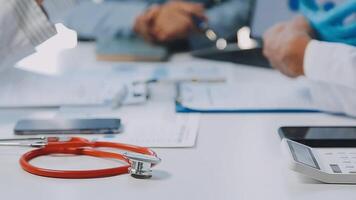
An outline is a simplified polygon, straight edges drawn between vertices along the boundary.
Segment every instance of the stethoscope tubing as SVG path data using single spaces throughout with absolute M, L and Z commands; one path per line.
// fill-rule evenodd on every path
M 28 152 L 21 156 L 20 161 L 20 166 L 26 171 L 30 173 L 35 175 L 54 178 L 75 179 L 97 178 L 104 177 L 114 176 L 128 173 L 130 165 L 129 160 L 121 154 L 95 149 L 101 147 L 110 148 L 138 153 L 155 156 L 156 155 L 153 151 L 148 148 L 118 143 L 104 142 L 91 142 L 86 145 L 90 145 L 90 147 L 68 147 L 60 148 L 56 145 L 53 146 L 49 145 L 42 148 L 32 150 Z M 122 166 L 112 168 L 89 170 L 62 170 L 48 169 L 35 166 L 31 164 L 31 160 L 43 156 L 54 155 L 54 154 L 77 155 L 83 155 L 95 157 L 100 158 L 111 159 L 115 159 L 126 164 Z M 76 146 L 82 146 L 78 144 L 73 145 Z

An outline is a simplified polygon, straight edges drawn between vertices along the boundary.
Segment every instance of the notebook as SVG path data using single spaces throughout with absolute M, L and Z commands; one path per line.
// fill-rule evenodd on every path
M 165 47 L 148 43 L 142 39 L 137 37 L 124 37 L 120 38 L 119 37 L 115 38 L 104 38 L 98 39 L 97 43 L 96 48 L 97 59 L 103 61 L 165 61 L 168 57 L 168 51 Z

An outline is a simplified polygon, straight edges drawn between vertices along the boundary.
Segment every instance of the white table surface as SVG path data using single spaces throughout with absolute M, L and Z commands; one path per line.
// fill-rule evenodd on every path
M 287 125 L 356 125 L 356 119 L 339 116 L 334 116 L 321 113 L 279 114 L 263 114 L 203 114 L 196 146 L 191 148 L 154 149 L 164 161 L 154 168 L 154 177 L 150 180 L 138 180 L 125 175 L 106 178 L 73 180 L 48 178 L 35 176 L 23 171 L 18 164 L 19 156 L 28 149 L 4 147 L 0 149 L 0 189 L 1 199 L 54 199 L 62 200 L 79 199 L 94 200 L 101 199 L 109 200 L 126 199 L 155 199 L 159 200 L 168 199 L 172 200 L 193 199 L 220 200 L 255 199 L 292 200 L 315 200 L 356 199 L 356 185 L 345 185 L 323 184 L 301 176 L 287 169 L 280 150 L 280 140 L 277 133 L 278 126 Z M 0 128 L 1 136 L 8 137 L 12 135 L 12 129 L 17 119 L 28 117 L 52 117 L 58 112 L 54 109 L 1 109 L 0 114 Z M 35 164 L 47 167 L 57 167 L 112 166 L 110 161 L 99 162 L 95 159 L 83 158 L 41 158 L 36 160 Z M 83 63 L 89 63 L 94 61 L 87 60 Z M 91 47 L 85 47 L 89 52 Z M 136 112 L 142 112 L 141 108 Z

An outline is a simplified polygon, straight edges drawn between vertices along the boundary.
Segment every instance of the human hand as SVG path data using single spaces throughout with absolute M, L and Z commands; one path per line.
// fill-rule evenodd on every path
M 173 40 L 186 38 L 190 33 L 196 29 L 196 27 L 193 20 L 193 16 L 206 20 L 207 19 L 204 14 L 205 10 L 203 4 L 194 3 L 179 1 L 173 1 L 163 5 L 160 10 L 156 18 L 153 29 L 153 34 L 157 42 L 168 42 Z
M 134 30 L 137 34 L 143 37 L 146 41 L 153 42 L 155 39 L 153 32 L 153 27 L 152 29 L 155 20 L 161 8 L 161 6 L 155 5 L 150 8 L 144 13 L 137 17 L 135 21 Z
M 272 65 L 274 67 L 284 74 L 290 77 L 295 77 L 299 76 L 304 75 L 304 71 L 303 67 L 304 57 L 305 50 L 308 44 L 311 40 L 313 36 L 313 31 L 309 24 L 304 17 L 299 16 L 288 22 L 278 24 L 269 29 L 264 35 L 263 39 L 264 43 L 264 47 L 263 52 L 268 59 Z
M 44 0 L 36 0 L 36 1 L 38 5 L 42 5 L 43 1 Z

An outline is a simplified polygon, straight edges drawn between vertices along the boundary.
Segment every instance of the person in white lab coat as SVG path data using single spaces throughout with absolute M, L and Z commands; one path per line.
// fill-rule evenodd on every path
M 284 74 L 291 77 L 305 76 L 311 81 L 310 89 L 313 100 L 321 110 L 337 113 L 341 113 L 356 117 L 356 47 L 338 43 L 332 43 L 314 40 L 312 29 L 304 17 L 300 16 L 288 22 L 278 24 L 268 30 L 264 36 L 264 54 L 273 66 Z
M 6 68 L 11 67 L 22 58 L 32 53 L 33 53 L 35 47 L 52 36 L 56 33 L 55 27 L 49 22 L 46 15 L 40 7 L 42 0 L 0 0 L 0 67 L 0 71 Z

